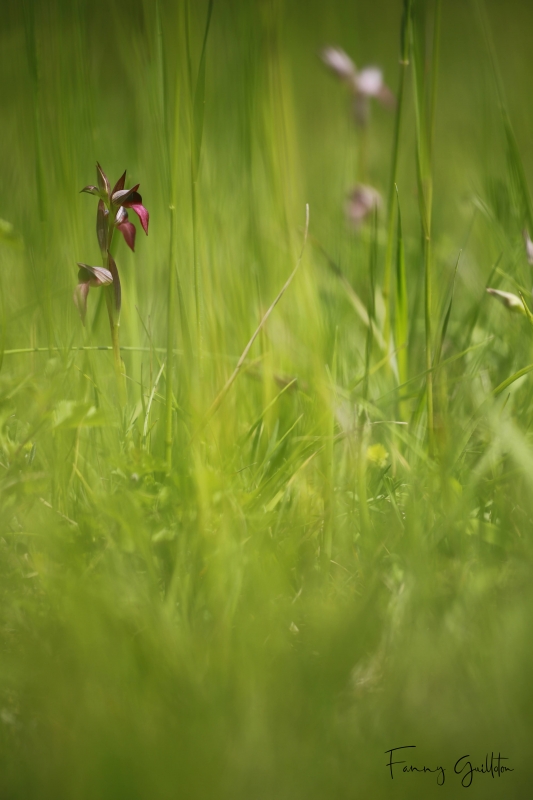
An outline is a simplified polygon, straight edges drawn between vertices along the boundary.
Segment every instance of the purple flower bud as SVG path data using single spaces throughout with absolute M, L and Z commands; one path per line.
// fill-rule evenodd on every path
M 103 171 L 99 163 L 97 161 L 97 181 L 101 196 L 102 195 L 109 196 L 110 190 L 110 185 L 107 177 Z
M 78 276 L 79 280 L 87 283 L 92 287 L 98 287 L 104 285 L 110 285 L 113 281 L 113 277 L 111 273 L 108 269 L 101 267 L 96 267 L 81 263 L 78 262 L 79 271 Z
M 105 259 L 107 253 L 108 243 L 109 222 L 108 224 L 109 211 L 106 208 L 103 200 L 100 200 L 98 204 L 97 215 L 97 222 L 96 226 L 97 236 L 102 256 Z
M 126 170 L 118 180 L 115 185 L 111 193 L 112 195 L 116 193 L 116 192 L 124 189 L 126 174 Z
M 87 299 L 90 287 L 96 288 L 102 286 L 108 285 L 113 282 L 113 277 L 110 271 L 101 267 L 94 267 L 86 264 L 78 263 L 79 270 L 78 275 L 78 284 L 75 289 L 73 297 L 74 302 L 78 309 L 83 324 L 85 325 L 85 321 L 87 309 Z

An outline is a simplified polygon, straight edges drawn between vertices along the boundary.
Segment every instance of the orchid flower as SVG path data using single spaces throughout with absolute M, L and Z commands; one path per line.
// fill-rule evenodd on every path
M 126 393 L 124 379 L 124 369 L 120 355 L 119 334 L 119 320 L 121 305 L 121 287 L 118 269 L 110 251 L 115 230 L 119 230 L 130 249 L 134 252 L 136 232 L 135 226 L 129 221 L 127 209 L 132 209 L 139 219 L 143 229 L 148 235 L 149 214 L 138 191 L 139 183 L 130 189 L 125 189 L 126 171 L 122 174 L 112 189 L 109 180 L 98 162 L 96 163 L 97 185 L 87 185 L 80 191 L 96 196 L 98 200 L 96 220 L 96 232 L 104 266 L 94 267 L 79 262 L 78 283 L 73 298 L 84 325 L 87 311 L 87 299 L 90 288 L 103 287 L 105 294 L 109 317 L 115 365 L 122 403 L 125 403 Z
M 78 283 L 74 293 L 74 300 L 84 324 L 86 315 L 89 288 L 113 285 L 114 293 L 114 317 L 118 319 L 121 303 L 121 290 L 119 274 L 115 262 L 110 253 L 111 244 L 115 229 L 119 230 L 132 252 L 135 246 L 136 227 L 129 221 L 127 209 L 131 208 L 137 215 L 146 234 L 148 234 L 149 214 L 142 202 L 142 198 L 138 191 L 139 183 L 130 189 L 125 189 L 126 170 L 111 190 L 109 180 L 97 162 L 97 185 L 87 185 L 80 191 L 99 197 L 97 210 L 96 231 L 102 258 L 106 265 L 105 267 L 92 267 L 85 264 L 79 264 Z
M 375 97 L 386 107 L 394 107 L 395 101 L 394 95 L 384 82 L 382 70 L 377 67 L 369 66 L 358 71 L 353 61 L 341 48 L 327 47 L 322 50 L 320 56 L 324 64 L 342 81 L 347 84 L 354 98 L 354 112 L 356 121 L 361 127 L 365 127 L 368 122 L 370 99 Z
M 146 234 L 148 235 L 149 213 L 142 203 L 142 196 L 138 193 L 139 183 L 130 189 L 125 189 L 126 170 L 111 191 L 109 180 L 97 162 L 97 186 L 91 185 L 85 186 L 81 191 L 99 197 L 104 209 L 103 213 L 113 213 L 113 224 L 123 235 L 128 246 L 134 252 L 136 230 L 134 226 L 128 219 L 127 208 L 131 208 L 137 215 Z

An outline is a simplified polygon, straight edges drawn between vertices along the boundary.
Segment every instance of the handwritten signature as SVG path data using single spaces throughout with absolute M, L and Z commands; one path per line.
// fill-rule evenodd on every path
M 500 777 L 507 772 L 513 772 L 514 769 L 501 763 L 510 759 L 506 756 L 502 756 L 500 752 L 496 754 L 491 751 L 490 756 L 486 754 L 484 762 L 478 766 L 478 762 L 474 761 L 469 754 L 464 755 L 457 759 L 453 767 L 453 774 L 461 777 L 461 785 L 466 788 L 470 787 L 475 773 L 489 775 L 493 778 Z M 386 765 L 390 771 L 391 780 L 401 773 L 431 773 L 436 774 L 437 784 L 442 786 L 445 782 L 447 767 L 440 765 L 431 766 L 413 764 L 404 759 L 396 760 L 397 756 L 408 755 L 399 751 L 411 749 L 416 749 L 416 745 L 410 745 L 391 748 L 384 753 L 390 755 Z

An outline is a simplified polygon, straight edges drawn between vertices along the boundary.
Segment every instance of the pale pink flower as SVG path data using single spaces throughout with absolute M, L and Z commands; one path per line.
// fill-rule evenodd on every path
M 367 125 L 369 113 L 369 103 L 371 98 L 377 99 L 383 105 L 389 108 L 394 107 L 395 101 L 394 95 L 384 82 L 382 70 L 374 66 L 369 66 L 358 71 L 353 61 L 341 48 L 327 47 L 322 50 L 320 55 L 323 62 L 333 73 L 349 86 L 354 98 L 354 112 L 357 123 L 363 127 Z
M 375 209 L 379 209 L 382 204 L 382 199 L 380 194 L 377 190 L 370 186 L 362 184 L 357 184 L 349 193 L 345 208 L 347 217 L 355 229 L 359 229 L 366 218 Z

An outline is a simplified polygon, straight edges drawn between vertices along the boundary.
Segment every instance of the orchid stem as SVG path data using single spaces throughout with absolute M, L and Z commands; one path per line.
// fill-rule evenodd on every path
M 112 286 L 105 288 L 106 303 L 109 317 L 113 354 L 117 383 L 120 404 L 122 408 L 126 405 L 126 396 L 125 373 L 124 366 L 120 352 L 119 329 L 120 325 L 114 307 L 114 291 Z
M 396 218 L 396 209 L 397 205 L 395 201 L 402 117 L 404 102 L 404 92 L 407 66 L 409 65 L 409 41 L 412 6 L 412 0 L 404 0 L 400 42 L 400 67 L 392 152 L 390 180 L 388 194 L 387 246 L 386 251 L 383 285 L 383 296 L 385 303 L 385 340 L 389 348 L 393 301 L 391 293 L 392 267 L 394 247 L 394 230 Z
M 114 285 L 104 287 L 107 307 L 109 319 L 114 362 L 117 384 L 119 402 L 122 409 L 126 406 L 127 398 L 127 392 L 125 380 L 125 368 L 121 356 L 120 351 L 119 328 L 120 324 L 119 317 L 120 311 L 116 308 L 115 289 Z M 114 227 L 112 219 L 108 229 L 107 242 L 107 255 L 105 259 L 106 268 L 112 273 L 116 273 L 116 268 L 113 262 L 111 254 L 111 248 L 114 232 Z M 118 279 L 118 275 L 113 274 L 113 277 Z

